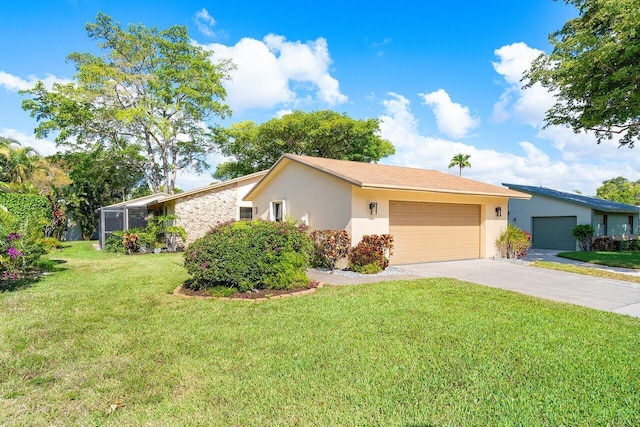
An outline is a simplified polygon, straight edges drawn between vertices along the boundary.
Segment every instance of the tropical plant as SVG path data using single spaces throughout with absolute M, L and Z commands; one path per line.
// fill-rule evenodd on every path
M 393 244 L 393 237 L 387 233 L 382 235 L 367 235 L 363 236 L 361 241 L 349 252 L 349 268 L 354 271 L 366 274 L 374 274 L 386 269 L 389 264 L 389 259 L 392 254 Z
M 311 233 L 310 237 L 314 245 L 314 250 L 311 263 L 315 267 L 323 267 L 333 270 L 338 262 L 348 256 L 351 245 L 351 237 L 344 228 L 339 230 L 316 230 Z
M 451 160 L 447 168 L 451 168 L 457 166 L 459 167 L 459 176 L 461 176 L 463 167 L 464 168 L 471 167 L 471 165 L 469 161 L 470 155 L 471 154 L 465 154 L 459 153 L 455 155 L 454 155 Z
M 500 235 L 496 241 L 496 246 L 498 250 L 498 254 L 502 257 L 512 259 L 522 258 L 526 255 L 527 251 L 531 245 L 531 236 L 530 234 L 511 224 L 510 223 Z

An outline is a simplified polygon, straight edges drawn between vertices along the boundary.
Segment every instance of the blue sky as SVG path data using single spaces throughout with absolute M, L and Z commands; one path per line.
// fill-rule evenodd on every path
M 18 0 L 4 5 L 0 19 L 0 135 L 12 137 L 49 155 L 57 149 L 52 142 L 33 138 L 35 123 L 20 107 L 22 97 L 17 91 L 33 84 L 39 78 L 49 83 L 72 79 L 75 70 L 64 58 L 73 51 L 98 53 L 94 42 L 87 38 L 84 24 L 94 21 L 97 12 L 105 13 L 124 25 L 136 23 L 163 28 L 176 24 L 187 26 L 193 41 L 212 51 L 212 59 L 229 58 L 238 66 L 231 81 L 226 84 L 233 115 L 221 124 L 247 120 L 261 122 L 293 110 L 333 109 L 356 118 L 380 118 L 382 135 L 396 145 L 397 153 L 381 162 L 458 173 L 446 166 L 455 153 L 471 154 L 471 168 L 464 171 L 464 176 L 499 185 L 504 182 L 546 186 L 562 190 L 593 194 L 602 181 L 621 175 L 636 181 L 640 160 L 628 148 L 618 148 L 615 141 L 598 145 L 593 137 L 563 128 L 543 128 L 543 115 L 554 96 L 541 87 L 521 90 L 520 75 L 538 54 L 549 51 L 548 35 L 578 13 L 561 1 L 544 0 L 446 1 L 226 1 L 126 1 L 61 0 L 37 1 Z M 186 190 L 211 182 L 210 176 L 185 173 L 178 179 L 178 185 Z M 213 165 L 222 158 L 214 155 L 210 160 Z

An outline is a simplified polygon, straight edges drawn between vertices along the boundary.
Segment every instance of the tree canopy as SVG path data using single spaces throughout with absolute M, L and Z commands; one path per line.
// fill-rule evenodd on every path
M 203 122 L 212 116 L 224 117 L 232 112 L 224 102 L 226 94 L 221 81 L 227 78 L 231 66 L 229 62 L 212 63 L 210 53 L 191 42 L 185 26 L 172 26 L 167 29 L 147 28 L 140 24 L 131 25 L 125 30 L 105 14 L 99 13 L 95 22 L 86 25 L 88 36 L 96 41 L 104 55 L 98 56 L 88 53 L 71 53 L 67 59 L 76 65 L 76 72 L 73 83 L 55 84 L 49 91 L 41 81 L 32 89 L 22 92 L 30 97 L 21 104 L 38 122 L 36 137 L 45 137 L 51 133 L 56 133 L 56 143 L 70 146 L 78 150 L 92 151 L 97 143 L 108 150 L 126 141 L 128 146 L 136 144 L 145 157 L 144 172 L 149 190 L 156 192 L 163 188 L 172 194 L 178 172 L 188 168 L 200 172 L 207 168 L 206 157 L 213 147 L 210 141 L 210 130 Z
M 233 159 L 218 165 L 213 177 L 220 179 L 229 179 L 270 168 L 280 156 L 286 153 L 364 162 L 376 162 L 382 158 L 395 153 L 395 149 L 391 143 L 378 135 L 380 122 L 376 119 L 356 120 L 347 115 L 328 110 L 311 112 L 295 111 L 280 118 L 275 118 L 258 125 L 250 121 L 233 124 L 228 128 L 214 127 L 215 143 L 223 155 Z
M 602 185 L 597 190 L 596 194 L 599 198 L 632 205 L 640 205 L 640 181 L 632 182 L 621 176 L 608 180 L 604 181 Z
M 469 159 L 471 155 L 469 154 L 457 153 L 459 154 L 454 155 L 451 160 L 447 168 L 451 168 L 457 166 L 459 167 L 459 175 L 460 177 L 462 173 L 462 169 L 467 167 L 471 167 L 471 165 L 469 161 Z
M 550 55 L 542 55 L 536 59 L 525 76 L 528 86 L 539 83 L 556 93 L 557 101 L 546 113 L 547 125 L 562 125 L 571 127 L 575 132 L 590 130 L 594 132 L 599 143 L 616 135 L 621 135 L 620 144 L 632 147 L 640 136 L 640 8 L 637 0 L 564 0 L 568 4 L 574 5 L 579 10 L 579 16 L 566 22 L 560 30 L 552 33 L 549 38 L 554 48 Z

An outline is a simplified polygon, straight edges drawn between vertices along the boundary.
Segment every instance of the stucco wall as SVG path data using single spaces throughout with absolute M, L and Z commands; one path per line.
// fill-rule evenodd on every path
M 272 201 L 285 201 L 285 215 L 297 221 L 306 216 L 311 229 L 349 229 L 351 198 L 351 185 L 343 181 L 309 167 L 291 161 L 278 173 L 273 175 L 268 183 L 260 193 L 250 201 L 258 210 L 258 217 L 267 220 L 272 219 L 270 209 Z
M 629 227 L 629 221 L 628 219 L 631 214 L 619 214 L 605 213 L 596 211 L 594 213 L 591 225 L 594 227 L 596 236 L 606 235 L 618 237 L 633 235 L 638 235 L 638 214 L 633 214 L 633 228 Z M 603 215 L 607 215 L 607 222 L 606 229 L 603 227 L 602 222 Z

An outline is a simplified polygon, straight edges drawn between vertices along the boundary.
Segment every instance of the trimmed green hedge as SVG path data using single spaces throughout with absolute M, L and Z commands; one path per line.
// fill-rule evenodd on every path
M 313 248 L 312 242 L 306 232 L 290 222 L 269 222 L 261 220 L 232 222 L 220 224 L 209 233 L 189 245 L 185 252 L 185 267 L 193 279 L 185 285 L 190 288 L 198 290 L 221 286 L 235 288 L 242 293 L 254 289 L 288 289 L 307 286 L 309 281 L 305 273 Z
M 44 196 L 32 194 L 8 193 L 0 193 L 0 205 L 1 205 L 7 208 L 8 212 L 20 222 L 28 218 L 35 219 L 35 218 L 49 220 L 51 219 L 51 206 L 49 200 Z

